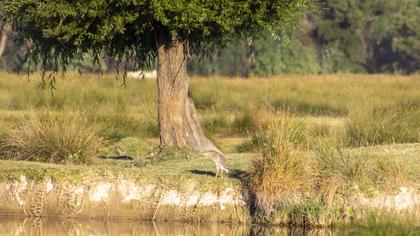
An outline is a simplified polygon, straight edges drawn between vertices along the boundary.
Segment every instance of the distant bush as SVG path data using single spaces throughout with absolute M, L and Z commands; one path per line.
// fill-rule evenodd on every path
M 72 118 L 66 117 L 66 119 L 49 114 L 36 115 L 28 116 L 19 121 L 17 125 L 5 131 L 0 140 L 0 159 L 6 159 L 35 161 L 53 163 L 89 163 L 96 154 L 97 150 L 102 146 L 103 140 L 99 134 L 99 128 L 87 125 L 86 121 L 81 118 Z M 78 117 L 78 114 L 73 115 Z

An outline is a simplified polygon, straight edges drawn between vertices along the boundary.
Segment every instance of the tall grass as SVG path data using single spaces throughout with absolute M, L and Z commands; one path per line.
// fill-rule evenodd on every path
M 290 116 L 286 116 L 285 118 L 261 127 L 254 137 L 254 148 L 256 148 L 256 154 L 249 172 L 249 188 L 253 197 L 253 206 L 257 216 L 256 220 L 266 222 L 272 222 L 302 227 L 324 226 L 352 217 L 351 203 L 358 194 L 398 190 L 401 186 L 411 183 L 411 179 L 406 170 L 391 157 L 383 157 L 365 152 L 361 149 L 345 149 L 341 140 L 333 140 L 310 136 L 303 124 Z M 313 139 L 313 143 L 307 141 Z
M 350 146 L 362 146 L 377 145 L 395 143 L 411 143 L 420 142 L 420 99 L 407 102 L 399 102 L 381 107 L 374 107 L 367 110 L 368 111 L 353 112 L 350 117 L 346 130 L 346 135 L 347 141 Z
M 0 138 L 0 159 L 26 160 L 53 163 L 89 163 L 103 144 L 103 140 L 99 134 L 100 130 L 96 127 L 87 125 L 86 121 L 78 117 L 70 118 L 64 118 L 46 113 L 42 115 L 37 115 L 27 116 L 16 125 L 3 133 Z
M 311 189 L 312 181 L 313 177 L 310 169 L 310 165 L 307 165 L 300 150 L 302 150 L 302 141 L 305 135 L 301 125 L 292 120 L 288 116 L 281 121 L 269 125 L 259 130 L 258 138 L 257 153 L 255 159 L 253 160 L 249 178 L 249 183 L 250 189 L 255 195 L 254 207 L 257 214 L 264 216 L 271 215 L 276 208 L 282 205 L 301 201 L 303 197 L 302 194 Z
M 279 78 L 253 78 L 248 80 L 219 78 L 196 78 L 191 80 L 191 94 L 199 110 L 207 134 L 214 136 L 243 136 L 253 132 L 258 124 L 252 120 L 253 113 L 267 113 L 274 120 L 284 112 L 293 111 L 299 117 L 323 120 L 326 116 L 331 118 L 320 125 L 327 127 L 335 127 L 336 123 L 349 118 L 349 128 L 342 131 L 351 138 L 349 145 L 353 146 L 389 142 L 419 142 L 418 131 L 418 123 L 415 118 L 418 114 L 413 111 L 420 102 L 420 96 L 418 92 L 420 85 L 420 76 L 391 76 L 379 75 L 375 76 L 353 75 L 310 76 L 294 76 L 290 75 Z M 109 127 L 105 131 L 106 138 L 119 139 L 132 136 L 141 138 L 158 136 L 156 96 L 156 81 L 145 81 L 129 80 L 127 88 L 121 87 L 122 81 L 115 80 L 115 75 L 101 75 L 68 73 L 64 79 L 58 79 L 54 96 L 50 96 L 52 91 L 39 89 L 40 75 L 34 74 L 27 80 L 25 76 L 0 73 L 0 123 L 6 126 L 16 123 L 16 119 L 35 110 L 43 109 L 69 117 L 77 111 L 87 115 L 90 124 L 102 123 Z M 381 131 L 388 141 L 371 141 L 369 137 L 378 135 L 374 133 L 381 127 L 386 131 Z M 399 103 L 404 107 L 412 106 L 411 110 L 407 108 L 394 108 L 392 114 L 397 114 L 398 118 L 391 118 L 387 108 Z M 396 124 L 405 122 L 402 130 Z M 374 124 L 378 127 L 375 132 L 370 129 Z M 406 113 L 413 118 L 405 118 Z M 380 113 L 381 108 L 386 115 Z
M 154 87 L 154 81 L 138 81 L 130 80 L 126 88 L 122 87 L 122 80 L 115 80 L 114 75 L 100 75 L 84 74 L 80 76 L 74 73 L 68 73 L 65 78 L 57 80 L 56 90 L 53 90 L 54 96 L 51 96 L 51 89 L 42 89 L 39 87 L 40 81 L 40 75 L 36 74 L 32 75 L 28 81 L 26 77 L 12 74 L 6 74 L 0 73 L 0 123 L 4 123 L 6 126 L 13 125 L 19 119 L 28 114 L 32 114 L 37 113 L 37 110 L 46 110 L 52 113 L 65 117 L 71 117 L 76 113 L 83 114 L 89 124 L 94 125 L 99 123 L 107 127 L 104 134 L 109 139 L 119 139 L 130 136 L 141 137 L 155 137 L 157 134 L 157 124 L 156 95 Z

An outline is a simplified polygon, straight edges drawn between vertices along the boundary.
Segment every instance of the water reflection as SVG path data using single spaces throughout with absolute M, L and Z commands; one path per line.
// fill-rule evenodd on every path
M 86 220 L 63 219 L 29 218 L 24 219 L 14 218 L 0 218 L 0 235 L 11 235 L 15 236 L 28 235 L 40 236 L 61 235 L 73 235 L 77 236 L 92 235 L 98 236 L 113 235 L 154 235 L 158 236 L 169 235 L 178 235 L 182 236 L 197 235 L 230 235 L 234 236 L 251 235 L 330 235 L 329 230 L 307 232 L 299 230 L 290 230 L 282 228 L 273 228 L 269 229 L 253 227 L 249 225 L 241 224 L 231 225 L 233 224 L 190 224 L 162 222 L 155 223 L 134 221 Z
M 315 236 L 344 235 L 418 235 L 420 232 L 418 227 L 401 227 L 397 225 L 378 225 L 366 227 L 350 227 L 330 229 L 315 229 L 311 230 L 278 228 L 266 228 L 242 224 L 233 225 L 231 224 L 190 224 L 162 222 L 157 223 L 133 221 L 109 220 L 86 220 L 64 219 L 38 218 L 18 218 L 4 217 L 0 219 L 0 235 L 3 236 L 44 236 L 67 235 L 78 236 L 93 235 L 97 236 L 114 235 L 154 235 L 158 236 L 171 235 L 183 236 L 196 235 L 234 236 L 251 235 L 259 236 L 278 235 L 290 235 L 297 236 L 304 235 Z

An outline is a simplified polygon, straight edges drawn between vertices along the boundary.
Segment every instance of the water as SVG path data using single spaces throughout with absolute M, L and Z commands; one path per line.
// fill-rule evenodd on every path
M 97 236 L 114 235 L 122 236 L 127 235 L 154 235 L 158 236 L 171 235 L 183 236 L 192 235 L 240 236 L 245 235 L 339 235 L 420 235 L 420 228 L 412 226 L 404 226 L 396 225 L 391 223 L 378 225 L 374 225 L 367 227 L 339 227 L 332 229 L 315 229 L 311 230 L 278 228 L 264 228 L 243 224 L 239 225 L 225 224 L 191 224 L 160 222 L 156 223 L 135 221 L 107 220 L 88 220 L 60 219 L 0 218 L 0 236 L 19 236 L 23 235 L 38 236 L 44 236 L 67 235 L 78 236 L 93 235 Z

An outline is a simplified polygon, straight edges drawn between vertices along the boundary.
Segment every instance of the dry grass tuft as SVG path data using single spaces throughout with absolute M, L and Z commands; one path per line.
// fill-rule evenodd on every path
M 331 207 L 336 204 L 349 199 L 356 193 L 364 192 L 369 193 L 379 191 L 383 192 L 390 191 L 394 191 L 405 184 L 410 183 L 410 178 L 405 169 L 391 157 L 383 157 L 367 153 L 360 149 L 343 149 L 340 145 L 328 143 L 321 143 L 314 152 L 316 162 L 315 168 L 318 174 L 317 181 L 317 189 L 318 193 L 322 198 L 326 206 Z
M 22 119 L 13 127 L 6 130 L 0 139 L 0 159 L 24 160 L 54 163 L 89 163 L 103 143 L 103 140 L 99 134 L 100 130 L 96 127 L 87 125 L 85 120 L 79 118 L 81 114 L 75 114 L 74 118 L 67 117 L 64 119 L 59 116 L 48 113 L 44 113 L 41 115 L 29 115 Z
M 265 215 L 269 215 L 280 205 L 293 202 L 298 202 L 303 198 L 302 193 L 306 193 L 310 190 L 313 183 L 313 175 L 311 170 L 307 164 L 301 151 L 303 147 L 301 141 L 305 135 L 303 127 L 301 123 L 294 121 L 289 117 L 286 117 L 279 121 L 260 129 L 257 134 L 260 143 L 256 145 L 257 149 L 257 154 L 252 163 L 249 179 L 250 190 L 255 194 L 255 210 L 260 214 Z

